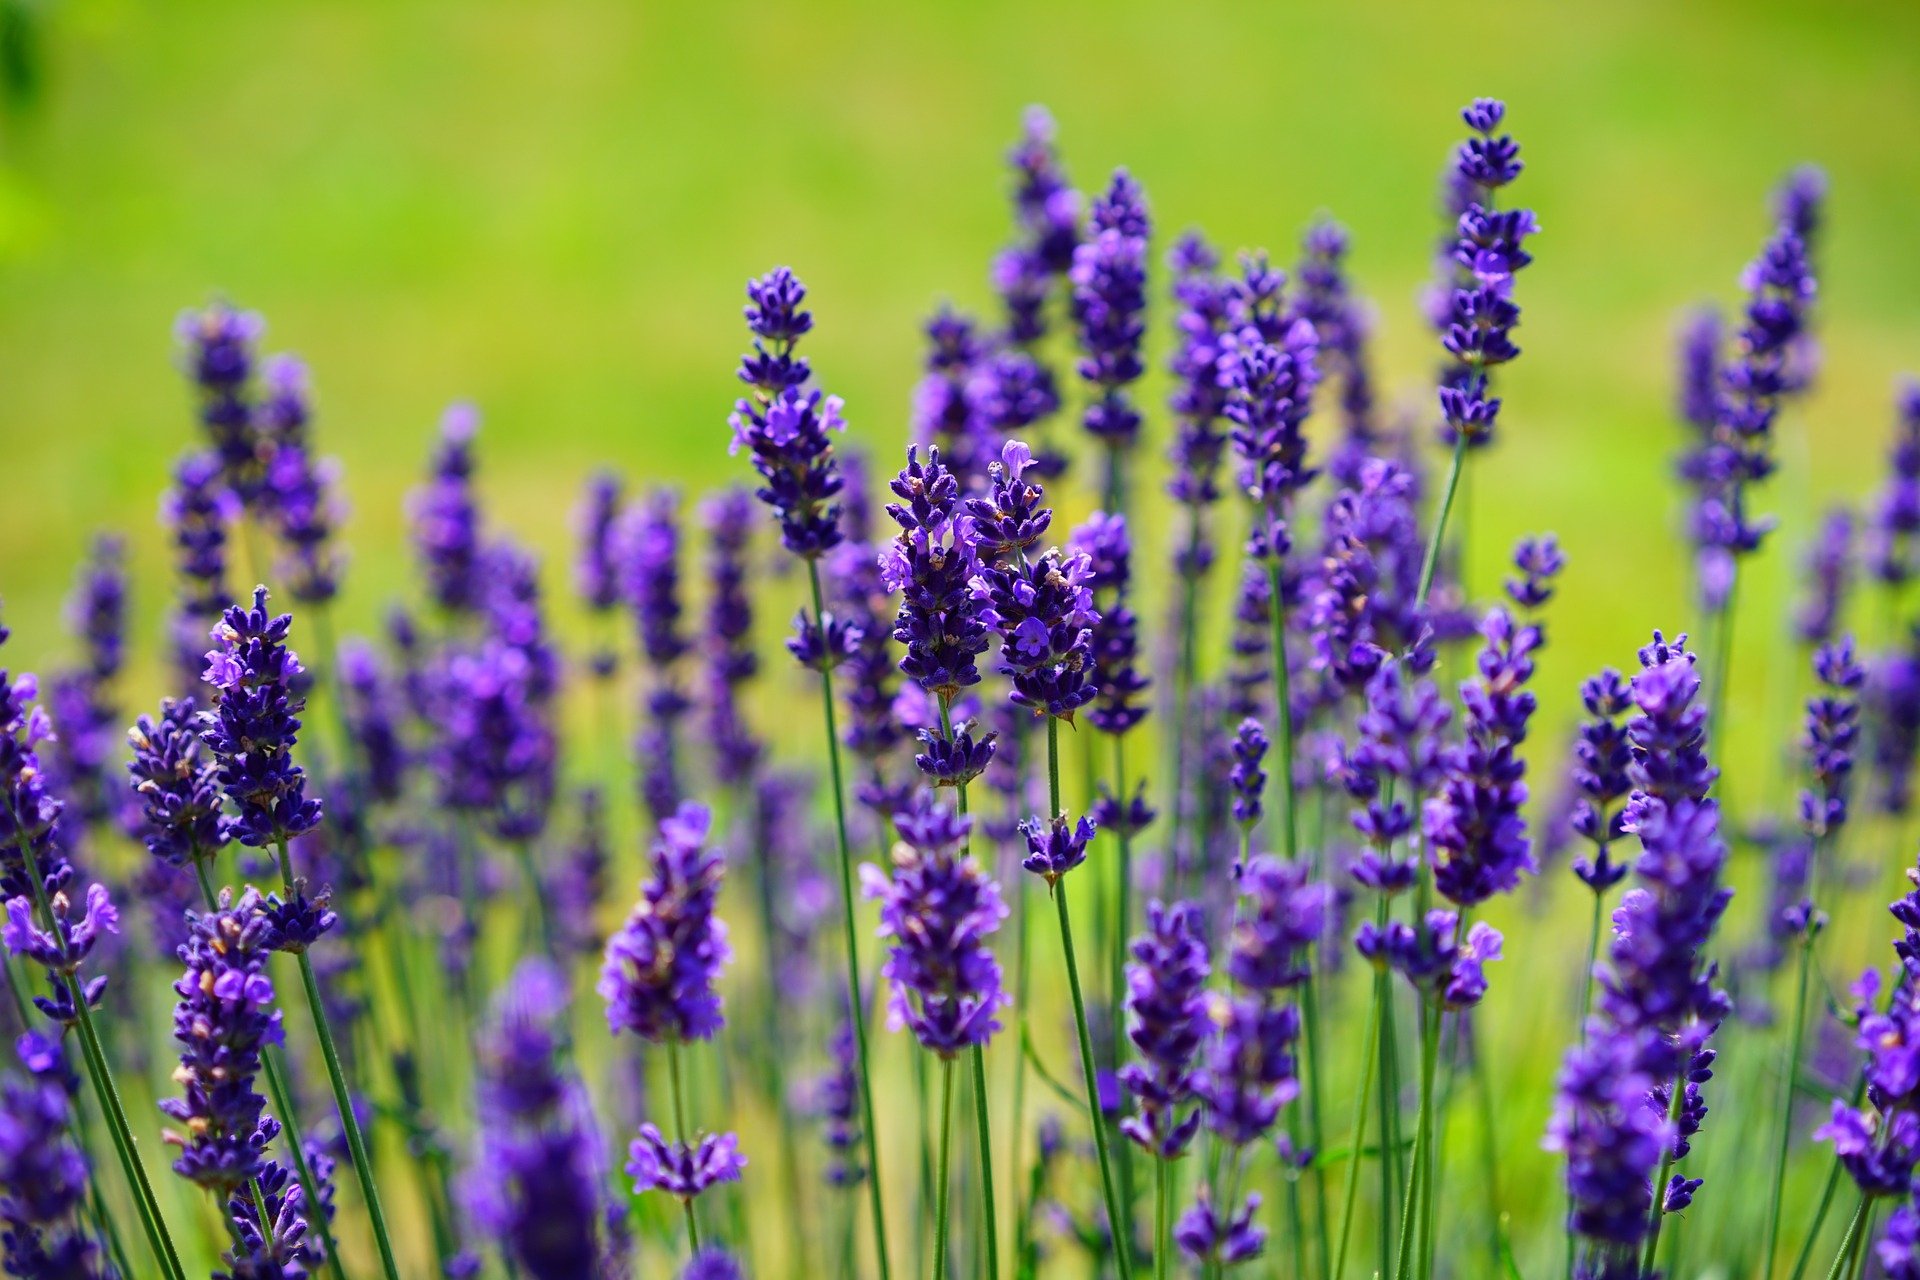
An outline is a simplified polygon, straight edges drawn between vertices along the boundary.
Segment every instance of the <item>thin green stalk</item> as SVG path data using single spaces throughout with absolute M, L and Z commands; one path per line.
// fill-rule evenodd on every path
M 1371 1105 L 1378 1057 L 1375 1050 L 1382 1010 L 1381 993 L 1377 984 L 1369 1005 L 1368 1020 L 1362 1043 L 1363 1071 L 1356 1097 L 1348 1147 L 1348 1166 L 1340 1230 L 1329 1273 L 1337 1278 L 1343 1275 L 1358 1193 L 1358 1188 L 1366 1130 L 1366 1117 Z M 1383 1143 L 1382 1159 L 1384 1165 L 1385 1156 Z
M 296 953 L 303 985 L 332 1090 L 340 1122 L 363 1198 L 386 1280 L 399 1280 L 400 1275 L 365 1140 L 360 1127 L 324 1005 L 309 950 Z M 296 891 L 286 836 L 281 833 L 276 839 L 276 849 L 284 889 L 290 899 Z
M 1803 1035 L 1811 972 L 1814 935 L 1810 932 L 1802 941 L 1798 965 L 1797 992 L 1790 1038 L 1790 1050 L 1783 1084 L 1780 1127 L 1769 1212 L 1762 1276 L 1771 1277 L 1774 1273 L 1786 1169 L 1792 1133 L 1792 1108 L 1797 1074 L 1803 1045 Z
M 944 1280 L 948 1272 L 950 1194 L 952 1178 L 952 1125 L 953 1063 L 951 1057 L 942 1057 L 940 1061 L 941 1085 L 935 1251 L 933 1274 L 935 1280 Z
M 1430 1184 L 1433 1107 L 1433 1088 L 1437 1058 L 1438 1028 L 1432 1026 L 1424 1008 L 1417 1010 L 1421 1044 L 1421 1069 L 1412 1176 L 1409 1181 L 1401 1219 L 1396 1276 L 1403 1280 L 1415 1274 L 1413 1263 L 1417 1248 L 1416 1225 L 1425 1215 L 1425 1207 L 1432 1195 Z M 1427 1259 L 1422 1258 L 1419 1274 L 1424 1277 L 1428 1269 Z
M 1865 1238 L 1865 1223 L 1871 1204 L 1870 1197 L 1863 1193 L 1828 1274 L 1827 1280 L 1840 1280 L 1853 1274 Z
M 1790 1275 L 1790 1280 L 1802 1280 L 1822 1227 L 1837 1192 L 1842 1169 L 1837 1156 L 1830 1164 L 1828 1176 L 1814 1217 Z
M 890 1280 L 891 1273 L 886 1234 L 878 1140 L 874 1117 L 866 1007 L 863 993 L 855 913 L 851 847 L 848 836 L 842 766 L 831 668 L 824 664 L 820 667 L 822 699 L 829 760 L 839 865 L 843 930 L 847 965 L 847 982 L 856 1041 L 860 1097 L 868 1162 L 867 1183 L 875 1251 L 881 1280 Z M 824 622 L 824 600 L 817 559 L 806 559 L 815 622 Z
M 1721 742 L 1725 742 L 1725 711 L 1730 683 L 1730 668 L 1737 595 L 1739 561 L 1737 557 L 1733 561 L 1727 594 L 1721 608 L 1717 611 L 1713 638 L 1715 655 L 1710 675 L 1708 730 Z
M 995 1202 L 986 1072 L 983 1047 L 977 1044 L 971 1049 L 977 1142 L 982 1181 L 984 1244 L 989 1280 L 997 1280 L 999 1273 L 997 1231 L 997 1210 Z
M 1165 1155 L 1155 1159 L 1155 1219 L 1154 1252 L 1155 1280 L 1169 1280 L 1171 1265 L 1170 1213 L 1171 1197 L 1171 1162 Z
M 679 1040 L 675 1038 L 667 1041 L 671 1103 L 675 1126 L 675 1140 L 684 1147 L 690 1143 L 685 1107 L 685 1097 L 682 1079 Z M 700 1237 L 692 1197 L 682 1200 L 689 1241 L 689 1256 L 700 1250 Z
M 762 853 L 755 878 L 756 895 L 762 943 L 764 993 L 761 1016 L 768 1051 L 761 1055 L 764 1068 L 762 1085 L 774 1109 L 780 1128 L 778 1143 L 781 1182 L 787 1204 L 793 1207 L 797 1218 L 804 1219 L 805 1209 L 792 1107 L 785 1081 L 787 1056 L 780 1048 L 788 1043 L 784 1029 L 783 1004 L 778 995 L 780 987 L 774 888 L 768 860 Z M 737 808 L 743 822 L 749 822 L 754 802 L 742 786 L 737 793 Z M 802 1249 L 789 1249 L 789 1269 L 796 1280 L 804 1273 Z
M 1435 525 L 1428 542 L 1423 560 L 1414 607 L 1416 613 L 1424 609 L 1436 571 L 1448 520 L 1458 489 L 1465 456 L 1466 440 L 1465 434 L 1456 432 L 1449 465 L 1442 492 L 1441 503 L 1436 515 Z
M 1073 940 L 1064 875 L 1050 886 L 1057 913 L 1075 1018 L 1075 1025 L 1087 1096 L 1088 1113 L 1100 1169 L 1103 1196 L 1115 1245 L 1114 1253 L 1120 1280 L 1132 1280 L 1132 1230 L 1118 1200 L 1109 1155 L 1105 1124 L 1100 1113 L 1096 1068 Z M 1058 717 L 1047 718 L 1050 801 L 1056 818 L 1060 813 Z
M 1469 1064 L 1469 1082 L 1473 1089 L 1480 1122 L 1479 1151 L 1481 1170 L 1480 1175 L 1487 1198 L 1489 1245 L 1492 1265 L 1497 1269 L 1500 1259 L 1502 1218 L 1498 1161 L 1498 1145 L 1494 1131 L 1495 1113 L 1487 1056 L 1478 1044 L 1473 1044 Z
M 1111 948 L 1110 1001 L 1109 1014 L 1113 1052 L 1110 1067 L 1116 1077 L 1125 1064 L 1127 1038 L 1124 1032 L 1124 1015 L 1126 991 L 1125 963 L 1129 942 L 1133 869 L 1132 832 L 1123 820 L 1117 827 L 1119 859 L 1117 868 L 1116 907 Z M 1135 1203 L 1135 1189 L 1131 1145 L 1121 1139 L 1116 1116 L 1111 1139 L 1119 1145 L 1118 1156 L 1120 1191 L 1130 1216 Z M 1124 735 L 1112 735 L 1115 798 L 1122 807 L 1127 803 L 1128 783 Z
M 524 878 L 527 892 L 534 901 L 536 923 L 541 946 L 546 956 L 558 963 L 565 963 L 565 958 L 560 949 L 530 840 L 522 837 L 514 842 L 515 854 Z
M 117 1156 L 128 1181 L 151 1248 L 170 1280 L 185 1280 L 181 1264 L 149 1181 L 101 1043 L 82 985 L 74 973 L 60 974 L 76 1014 L 76 1023 L 88 1076 L 105 1115 Z M 64 955 L 65 942 L 57 928 L 30 840 L 23 833 L 15 842 L 22 855 L 35 907 L 42 924 L 59 942 Z M 26 831 L 16 813 L 14 821 L 15 831 Z

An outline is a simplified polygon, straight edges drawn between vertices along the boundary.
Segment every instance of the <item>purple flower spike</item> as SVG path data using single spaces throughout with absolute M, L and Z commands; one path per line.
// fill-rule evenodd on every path
M 1267 778 L 1263 765 L 1270 743 L 1258 720 L 1250 717 L 1242 720 L 1235 733 L 1232 744 L 1233 766 L 1228 780 L 1233 793 L 1232 813 L 1235 820 L 1247 829 L 1258 824 L 1263 815 L 1262 804 Z
M 688 802 L 662 824 L 654 847 L 652 876 L 642 885 L 642 897 L 624 924 L 608 942 L 597 992 L 607 1001 L 609 1025 L 616 1034 L 627 1030 L 648 1041 L 708 1039 L 722 1026 L 722 1001 L 714 986 L 720 971 L 731 958 L 725 924 L 716 917 L 715 906 L 725 863 L 705 848 L 710 826 L 710 813 L 702 806 Z
M 204 680 L 217 691 L 214 709 L 202 713 L 202 738 L 219 762 L 219 781 L 237 810 L 230 827 L 233 837 L 249 847 L 267 847 L 318 826 L 322 804 L 305 796 L 305 773 L 292 759 L 304 708 L 304 669 L 286 642 L 292 626 L 291 614 L 269 615 L 266 588 L 256 587 L 251 608 L 231 606 L 211 635 L 216 647 L 207 653 Z
M 481 556 L 480 514 L 472 480 L 475 467 L 473 444 L 479 421 L 477 411 L 470 405 L 456 404 L 448 408 L 441 419 L 439 441 L 426 482 L 409 497 L 415 543 L 434 603 L 448 612 L 465 613 L 477 609 L 484 591 L 479 575 Z
M 694 1254 L 680 1274 L 680 1280 L 745 1280 L 746 1274 L 739 1263 L 719 1245 L 707 1245 Z
M 267 966 L 272 930 L 259 894 L 250 888 L 237 898 L 223 889 L 216 910 L 192 914 L 189 940 L 179 953 L 186 970 L 174 987 L 180 998 L 174 1014 L 175 1039 L 181 1044 L 181 1064 L 173 1076 L 183 1089 L 183 1098 L 161 1100 L 160 1110 L 186 1128 L 163 1136 L 182 1150 L 173 1167 L 182 1176 L 223 1196 L 260 1174 L 263 1145 L 257 1141 L 265 1099 L 254 1089 L 264 1046 L 281 1040 L 280 1016 Z
M 1577 797 L 1571 822 L 1572 830 L 1595 848 L 1592 856 L 1581 854 L 1572 861 L 1575 874 L 1594 892 L 1603 893 L 1625 877 L 1628 867 L 1610 857 L 1611 846 L 1623 833 L 1623 812 L 1618 806 L 1632 788 L 1628 772 L 1631 757 L 1627 733 L 1620 720 L 1631 705 L 1627 684 L 1618 673 L 1608 668 L 1581 685 L 1581 700 L 1589 718 L 1582 723 L 1576 741 L 1572 778 Z
M 1804 567 L 1807 594 L 1795 611 L 1793 623 L 1796 635 L 1805 644 L 1825 644 L 1833 639 L 1855 571 L 1854 520 L 1850 510 L 1837 506 L 1828 512 L 1813 543 L 1808 547 Z
M 1142 418 L 1126 390 L 1145 371 L 1141 357 L 1144 326 L 1148 217 L 1141 188 L 1124 169 L 1116 171 L 1107 192 L 1093 204 L 1088 239 L 1076 247 L 1068 277 L 1072 287 L 1072 305 L 1082 356 L 1076 371 L 1095 393 L 1082 421 L 1087 432 L 1118 456 L 1136 445 Z
M 608 619 L 622 599 L 619 557 L 616 538 L 620 508 L 624 499 L 624 483 L 618 475 L 601 470 L 589 478 L 575 515 L 575 529 L 578 545 L 575 573 L 576 589 L 589 611 L 599 619 Z M 601 678 L 611 676 L 619 659 L 616 649 L 604 644 L 596 648 L 591 659 L 591 670 Z
M 1847 821 L 1855 750 L 1859 734 L 1860 694 L 1866 674 L 1856 660 L 1851 637 L 1845 637 L 1820 649 L 1814 654 L 1814 671 L 1823 691 L 1808 702 L 1804 745 L 1811 785 L 1801 793 L 1800 812 L 1803 828 L 1813 840 L 1831 839 Z
M 630 1148 L 630 1158 L 626 1168 L 639 1191 L 658 1189 L 687 1202 L 719 1183 L 740 1181 L 747 1161 L 739 1152 L 738 1138 L 733 1133 L 705 1134 L 692 1144 L 667 1141 L 655 1125 L 642 1124 Z
M 238 499 L 224 485 L 217 457 L 211 453 L 191 453 L 176 466 L 173 485 L 162 501 L 162 519 L 171 531 L 175 552 L 177 603 L 171 629 L 175 663 L 186 680 L 179 688 L 190 688 L 198 682 L 206 630 L 233 600 L 226 581 L 226 547 L 231 525 L 239 513 Z
M 1168 907 L 1157 901 L 1148 904 L 1147 930 L 1132 942 L 1133 962 L 1126 969 L 1129 1036 L 1140 1057 L 1120 1069 L 1120 1080 L 1138 1108 L 1120 1124 L 1124 1133 L 1144 1149 L 1166 1160 L 1183 1154 L 1197 1130 L 1201 1115 L 1196 1108 L 1183 1118 L 1178 1113 L 1192 1098 L 1192 1065 L 1210 1030 L 1205 992 L 1210 969 L 1198 905 L 1185 901 Z
M 1513 563 L 1520 576 L 1504 583 L 1508 596 L 1518 608 L 1531 612 L 1539 610 L 1551 599 L 1554 592 L 1553 581 L 1565 567 L 1565 557 L 1552 534 L 1536 538 L 1524 538 L 1515 547 Z
M 1313 393 L 1318 381 L 1318 340 L 1311 325 L 1299 320 L 1287 326 L 1283 334 L 1269 338 L 1256 323 L 1246 324 L 1225 336 L 1220 373 L 1229 395 L 1224 412 L 1234 425 L 1229 436 L 1239 461 L 1241 486 L 1254 501 L 1275 515 L 1284 509 L 1291 495 L 1303 487 L 1318 473 L 1307 465 L 1304 424 L 1311 411 Z
M 1631 699 L 1641 715 L 1629 722 L 1628 735 L 1632 758 L 1627 772 L 1636 791 L 1670 802 L 1704 799 L 1718 772 L 1709 764 L 1705 749 L 1706 709 L 1696 702 L 1702 684 L 1694 669 L 1695 655 L 1687 651 L 1684 633 L 1669 644 L 1657 629 L 1650 644 L 1639 651 L 1642 670 L 1631 679 Z
M 1183 1252 L 1200 1262 L 1216 1262 L 1224 1266 L 1230 1266 L 1259 1257 L 1265 1248 L 1266 1232 L 1255 1221 L 1263 1198 L 1256 1192 L 1248 1193 L 1239 1212 L 1218 1212 L 1213 1205 L 1209 1187 L 1203 1183 L 1196 1188 L 1196 1203 L 1181 1214 L 1174 1228 L 1174 1237 Z
M 977 567 L 972 518 L 962 512 L 958 479 L 944 464 L 938 447 L 930 449 L 923 465 L 915 448 L 909 447 L 906 465 L 889 485 L 897 500 L 886 507 L 902 531 L 881 558 L 882 583 L 902 596 L 892 635 L 906 648 L 899 669 L 929 693 L 948 701 L 980 681 L 976 660 L 989 646 L 989 630 L 969 586 Z
M 1868 533 L 1867 562 L 1876 578 L 1892 587 L 1905 583 L 1920 572 L 1920 379 L 1906 379 L 1896 391 L 1896 426 L 1886 479 L 1871 517 Z
M 1071 824 L 1065 816 L 1057 816 L 1049 821 L 1033 818 L 1022 821 L 1019 828 L 1029 851 L 1022 864 L 1027 871 L 1043 877 L 1050 886 L 1066 873 L 1082 863 L 1096 828 L 1087 817 Z
M 1478 658 L 1479 676 L 1461 687 L 1466 714 L 1466 740 L 1447 749 L 1441 791 L 1424 806 L 1423 828 L 1434 851 L 1434 883 L 1439 892 L 1457 904 L 1470 907 L 1517 886 L 1521 873 L 1537 870 L 1521 810 L 1527 798 L 1524 761 L 1519 754 L 1537 701 L 1526 685 L 1535 670 L 1531 654 L 1541 645 L 1537 626 L 1517 626 L 1504 610 L 1495 610 L 1481 627 L 1487 643 Z
M 1070 550 L 1087 555 L 1089 566 L 1087 581 L 1093 592 L 1098 615 L 1090 630 L 1096 695 L 1087 719 L 1107 734 L 1122 735 L 1138 725 L 1147 716 L 1146 708 L 1136 702 L 1147 690 L 1150 682 L 1138 671 L 1138 619 L 1127 602 L 1131 586 L 1131 542 L 1125 517 L 1096 512 L 1069 539 Z
M 316 460 L 304 446 L 285 444 L 270 457 L 264 475 L 263 502 L 268 508 L 286 553 L 280 568 L 289 592 L 300 603 L 323 603 L 336 597 L 345 557 L 333 540 L 344 513 L 338 494 L 341 467 L 334 459 Z
M 259 485 L 259 450 L 251 392 L 257 357 L 257 344 L 265 326 L 259 315 L 217 302 L 200 311 L 182 313 L 174 329 L 181 344 L 183 366 L 198 391 L 200 418 L 218 461 L 225 485 L 250 504 Z
M 1175 276 L 1174 295 L 1181 307 L 1175 323 L 1180 336 L 1169 367 L 1177 382 L 1168 403 L 1177 421 L 1171 455 L 1175 470 L 1167 486 L 1168 495 L 1188 508 L 1187 530 L 1175 556 L 1176 569 L 1185 577 L 1198 579 L 1212 566 L 1215 552 L 1207 530 L 1206 513 L 1221 498 L 1218 476 L 1227 443 L 1223 421 L 1228 392 L 1222 375 L 1223 340 L 1229 323 L 1230 291 L 1219 269 L 1219 256 L 1196 234 L 1188 234 L 1171 251 L 1168 263 Z
M 843 540 L 837 498 L 842 488 L 830 434 L 844 429 L 839 398 L 804 388 L 812 372 L 806 360 L 793 354 L 798 340 L 812 329 L 812 316 L 802 308 L 806 290 L 789 269 L 782 267 L 748 284 L 747 322 L 753 334 L 753 351 L 743 357 L 738 375 L 751 389 L 750 395 L 737 401 L 729 421 L 733 431 L 732 452 L 746 447 L 763 483 L 755 495 L 772 510 L 781 525 L 783 545 L 802 559 L 816 559 Z
M 998 734 L 990 731 L 978 740 L 973 736 L 971 722 L 952 727 L 950 732 L 937 728 L 921 729 L 917 735 L 924 749 L 915 756 L 915 764 L 932 785 L 939 787 L 963 787 L 982 774 L 993 758 Z
M 134 752 L 127 766 L 142 804 L 142 837 L 151 855 L 176 868 L 216 855 L 228 839 L 216 764 L 203 751 L 194 699 L 163 699 L 159 721 L 143 715 L 128 734 Z
M 889 1026 L 909 1029 L 924 1047 L 944 1057 L 988 1042 L 1000 1027 L 999 1011 L 1011 1003 L 988 941 L 1008 912 L 995 883 L 962 849 L 972 822 L 921 793 L 910 809 L 894 815 L 901 842 L 894 851 L 891 875 L 870 863 L 861 868 L 864 894 L 881 904 L 880 936 L 890 942 L 882 972 L 892 986 Z

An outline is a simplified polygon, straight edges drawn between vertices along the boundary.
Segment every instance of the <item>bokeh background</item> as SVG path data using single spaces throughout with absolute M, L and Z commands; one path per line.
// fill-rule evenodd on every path
M 354 559 L 343 618 L 365 628 L 406 579 L 403 504 L 445 403 L 472 398 L 484 411 L 482 482 L 492 516 L 544 551 L 562 599 L 572 496 L 595 463 L 695 490 L 745 473 L 725 451 L 743 280 L 777 261 L 795 265 L 814 291 L 814 365 L 880 458 L 903 441 L 925 316 L 940 299 L 987 308 L 986 262 L 1010 232 L 1004 153 L 1029 102 L 1052 107 L 1071 174 L 1086 187 L 1125 163 L 1146 186 L 1164 245 L 1191 225 L 1228 247 L 1264 245 L 1289 262 L 1305 223 L 1326 211 L 1352 230 L 1355 286 L 1373 301 L 1382 394 L 1426 413 L 1436 350 L 1415 306 L 1437 231 L 1435 183 L 1470 96 L 1503 95 L 1529 166 L 1516 192 L 1546 228 L 1522 285 L 1524 355 L 1502 379 L 1504 439 L 1476 462 L 1468 499 L 1473 578 L 1489 585 L 1515 535 L 1552 528 L 1572 556 L 1542 671 L 1542 759 L 1556 765 L 1575 681 L 1603 663 L 1625 664 L 1650 627 L 1688 628 L 1687 560 L 1676 533 L 1671 333 L 1688 305 L 1738 299 L 1736 276 L 1768 230 L 1768 191 L 1795 162 L 1818 162 L 1831 180 L 1817 319 L 1826 360 L 1817 393 L 1783 425 L 1782 468 L 1762 499 L 1784 522 L 1743 593 L 1731 762 L 1765 772 L 1787 742 L 1798 676 L 1780 618 L 1807 533 L 1825 503 L 1868 493 L 1880 476 L 1895 375 L 1920 368 L 1920 5 L 1891 3 L 1336 4 L 880 3 L 241 3 L 6 0 L 0 59 L 10 80 L 0 136 L 0 586 L 15 637 L 10 665 L 43 666 L 62 648 L 58 603 L 90 531 L 118 527 L 133 538 L 141 635 L 155 637 L 167 587 L 155 510 L 169 463 L 195 436 L 169 333 L 176 312 L 219 294 L 267 314 L 270 349 L 300 352 L 315 371 L 323 447 L 345 463 Z M 1527 1171 L 1564 1023 L 1550 994 L 1517 984 L 1491 1019 L 1537 1079 L 1506 1142 Z M 1168 334 L 1156 311 L 1156 366 Z

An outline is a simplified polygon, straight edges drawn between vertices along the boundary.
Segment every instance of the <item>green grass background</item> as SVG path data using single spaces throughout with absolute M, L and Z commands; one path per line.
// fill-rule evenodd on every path
M 268 315 L 271 349 L 298 350 L 315 368 L 324 448 L 344 460 L 353 510 L 348 625 L 366 625 L 407 580 L 401 507 L 442 405 L 461 396 L 484 408 L 483 483 L 492 515 L 566 566 L 568 505 L 592 464 L 697 489 L 744 473 L 724 451 L 743 279 L 775 262 L 793 263 L 814 291 L 816 368 L 884 459 L 903 437 L 922 318 L 937 299 L 986 305 L 985 263 L 1009 230 L 1002 155 L 1028 102 L 1054 108 L 1072 175 L 1089 186 L 1123 162 L 1144 182 L 1160 229 L 1200 226 L 1225 246 L 1268 245 L 1287 262 L 1309 217 L 1328 211 L 1351 227 L 1356 286 L 1376 302 L 1382 391 L 1425 412 L 1435 349 L 1413 306 L 1435 237 L 1434 184 L 1469 96 L 1504 95 L 1529 165 L 1514 196 L 1536 207 L 1545 230 L 1521 287 L 1524 356 L 1504 379 L 1503 441 L 1476 463 L 1470 502 L 1476 580 L 1489 584 L 1514 535 L 1554 528 L 1573 557 L 1541 676 L 1547 749 L 1556 752 L 1575 680 L 1602 663 L 1625 664 L 1650 626 L 1690 626 L 1671 484 L 1671 330 L 1685 305 L 1736 298 L 1736 275 L 1765 234 L 1767 191 L 1793 162 L 1818 161 L 1832 178 L 1819 317 L 1827 361 L 1816 398 L 1783 427 L 1783 469 L 1763 499 L 1786 520 L 1743 597 L 1735 764 L 1752 769 L 1779 754 L 1796 679 L 1777 618 L 1812 516 L 1828 499 L 1864 495 L 1879 481 L 1895 374 L 1920 366 L 1920 7 L 1899 3 L 1319 4 L 904 4 L 360 3 L 262 5 L 71 0 L 40 5 L 41 86 L 0 135 L 0 578 L 15 665 L 46 666 L 62 651 L 57 605 L 90 529 L 118 526 L 135 537 L 142 636 L 153 636 L 166 590 L 155 508 L 169 462 L 194 439 L 188 399 L 170 362 L 174 313 L 219 292 Z M 1508 1141 L 1526 1168 L 1562 1022 L 1527 1040 L 1539 993 L 1521 985 L 1502 1014 L 1537 1077 Z

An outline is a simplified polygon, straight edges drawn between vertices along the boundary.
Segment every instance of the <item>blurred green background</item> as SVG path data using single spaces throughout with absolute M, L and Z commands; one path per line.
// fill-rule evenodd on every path
M 176 312 L 219 293 L 268 316 L 270 350 L 297 350 L 315 369 L 323 448 L 344 460 L 352 509 L 347 624 L 366 625 L 406 581 L 402 507 L 443 404 L 470 397 L 483 408 L 483 484 L 493 517 L 566 566 L 569 505 L 591 465 L 697 489 L 746 472 L 724 449 L 743 280 L 775 262 L 792 263 L 814 291 L 814 365 L 882 459 L 902 440 L 924 316 L 939 299 L 987 307 L 986 262 L 1010 229 L 1003 155 L 1029 102 L 1052 106 L 1071 174 L 1086 187 L 1123 162 L 1145 183 L 1162 236 L 1197 225 L 1226 247 L 1266 245 L 1288 263 L 1311 216 L 1329 211 L 1353 231 L 1356 287 L 1375 302 L 1382 394 L 1426 413 L 1436 349 L 1415 308 L 1436 233 L 1434 186 L 1470 96 L 1504 95 L 1529 165 L 1514 197 L 1536 207 L 1545 230 L 1521 287 L 1524 356 L 1502 380 L 1504 440 L 1477 462 L 1470 497 L 1475 581 L 1489 585 L 1516 534 L 1556 529 L 1572 557 L 1542 672 L 1542 750 L 1556 759 L 1575 681 L 1603 663 L 1626 664 L 1650 627 L 1687 628 L 1686 560 L 1674 535 L 1671 332 L 1685 306 L 1737 299 L 1736 276 L 1767 230 L 1769 189 L 1793 163 L 1817 161 L 1831 178 L 1818 319 L 1826 360 L 1817 394 L 1783 426 L 1783 468 L 1762 501 L 1785 520 L 1743 595 L 1732 760 L 1744 770 L 1779 756 L 1798 678 L 1778 619 L 1815 513 L 1878 484 L 1896 374 L 1920 367 L 1920 5 L 1623 2 L 1600 5 L 1088 3 L 849 4 L 418 3 L 250 4 L 12 1 L 9 43 L 36 80 L 10 100 L 0 144 L 0 587 L 16 635 L 8 665 L 45 666 L 62 648 L 57 606 L 90 529 L 117 526 L 135 537 L 141 634 L 154 637 L 167 589 L 155 509 L 169 462 L 196 438 L 169 335 Z M 1536 1067 L 1506 1139 L 1520 1169 L 1546 1170 L 1534 1144 L 1565 1023 L 1520 983 L 1492 1017 Z M 1534 1180 L 1520 1212 L 1541 1214 L 1549 1184 Z

